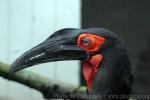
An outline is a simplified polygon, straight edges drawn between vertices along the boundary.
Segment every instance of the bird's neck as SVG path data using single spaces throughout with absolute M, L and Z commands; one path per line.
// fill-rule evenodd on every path
M 83 61 L 83 73 L 87 83 L 88 91 L 89 93 L 92 83 L 92 81 L 99 67 L 100 62 L 102 61 L 103 56 L 100 54 L 98 54 L 93 56 L 92 55 L 91 59 L 87 60 L 88 61 Z

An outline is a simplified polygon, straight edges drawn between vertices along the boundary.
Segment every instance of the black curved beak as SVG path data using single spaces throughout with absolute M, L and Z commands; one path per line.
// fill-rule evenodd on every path
M 77 47 L 76 39 L 77 39 L 78 34 L 66 34 L 61 35 L 53 35 L 43 42 L 35 47 L 26 52 L 17 59 L 11 64 L 11 68 L 10 70 L 11 72 L 15 72 L 31 66 L 43 63 L 56 61 L 69 60 L 85 60 L 87 57 L 87 53 L 81 49 L 82 48 Z

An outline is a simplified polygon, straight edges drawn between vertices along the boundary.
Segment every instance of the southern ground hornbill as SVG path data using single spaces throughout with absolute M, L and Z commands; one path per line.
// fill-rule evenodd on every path
M 132 88 L 132 75 L 130 62 L 128 58 L 126 47 L 124 44 L 115 34 L 108 30 L 103 28 L 94 28 L 82 29 L 66 28 L 68 29 L 64 29 L 57 31 L 53 34 L 47 39 L 45 41 L 26 52 L 15 61 L 11 66 L 11 71 L 14 72 L 21 70 L 30 66 L 36 65 L 37 64 L 56 61 L 69 60 L 81 60 L 83 63 L 83 73 L 85 77 L 86 83 L 87 81 L 88 93 L 90 95 L 95 95 L 97 100 L 125 100 L 129 99 L 129 95 L 131 94 Z

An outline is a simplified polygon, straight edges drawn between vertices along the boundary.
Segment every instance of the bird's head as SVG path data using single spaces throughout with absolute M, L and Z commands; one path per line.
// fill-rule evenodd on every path
M 102 52 L 110 48 L 114 45 L 112 41 L 115 40 L 115 35 L 111 32 L 105 29 L 101 28 L 80 29 L 75 29 L 67 28 L 69 29 L 64 29 L 57 31 L 54 33 L 47 39 L 43 42 L 31 49 L 26 52 L 13 62 L 11 66 L 11 71 L 14 72 L 18 71 L 31 66 L 43 63 L 50 62 L 68 60 L 80 60 L 84 62 L 84 66 L 83 64 L 84 69 L 83 72 L 85 76 L 86 80 L 89 85 L 89 89 L 90 89 L 91 83 L 90 78 L 96 73 L 93 73 L 93 69 L 89 69 L 90 64 L 93 64 L 93 68 L 95 65 L 97 69 L 103 57 Z

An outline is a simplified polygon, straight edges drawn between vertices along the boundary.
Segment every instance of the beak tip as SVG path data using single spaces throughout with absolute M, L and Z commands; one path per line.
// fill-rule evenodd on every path
M 10 66 L 9 72 L 11 73 L 15 73 L 15 72 L 19 71 L 19 66 L 18 68 L 16 63 L 12 63 Z
M 15 67 L 11 65 L 10 69 L 9 70 L 10 73 L 14 73 L 18 71 L 17 70 L 16 67 Z
M 12 68 L 9 70 L 9 74 L 10 73 L 14 74 L 15 72 Z

